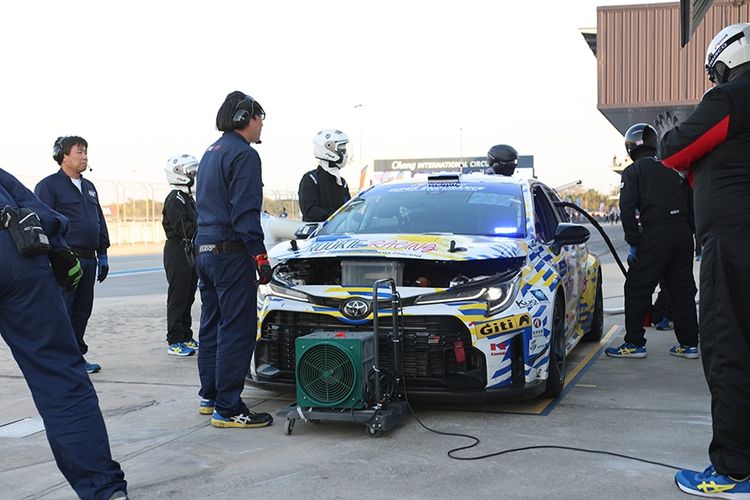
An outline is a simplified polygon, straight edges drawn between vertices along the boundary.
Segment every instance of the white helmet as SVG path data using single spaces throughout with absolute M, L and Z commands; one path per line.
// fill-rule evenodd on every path
M 330 166 L 341 168 L 346 165 L 349 157 L 348 150 L 348 146 L 349 140 L 346 134 L 339 130 L 333 129 L 326 129 L 318 132 L 313 141 L 313 153 L 316 158 L 329 162 Z
M 197 173 L 199 162 L 195 157 L 185 154 L 170 157 L 164 168 L 167 180 L 169 184 L 179 186 L 192 186 Z
M 711 81 L 718 84 L 725 83 L 729 80 L 730 70 L 750 61 L 750 23 L 740 23 L 728 26 L 721 30 L 708 45 L 705 63 L 705 68 Z

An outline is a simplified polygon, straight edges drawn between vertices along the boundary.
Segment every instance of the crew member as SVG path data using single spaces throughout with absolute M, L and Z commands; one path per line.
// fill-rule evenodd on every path
M 36 212 L 52 248 L 49 255 L 24 256 L 19 253 L 9 231 L 0 226 L 0 334 L 9 347 L 28 385 L 37 409 L 43 420 L 48 440 L 58 467 L 78 496 L 84 499 L 126 498 L 127 485 L 119 464 L 112 460 L 107 433 L 94 388 L 86 372 L 85 363 L 78 346 L 58 284 L 67 288 L 74 288 L 82 273 L 76 257 L 66 246 L 64 235 L 67 229 L 67 219 L 51 210 L 10 174 L 0 168 L 0 207 L 25 208 Z
M 511 176 L 514 172 L 517 165 L 518 155 L 516 149 L 506 144 L 499 144 L 490 148 L 487 154 L 489 167 L 485 170 L 484 174 Z
M 656 286 L 662 276 L 667 289 L 674 318 L 674 330 L 679 343 L 669 349 L 670 354 L 691 359 L 698 358 L 698 329 L 695 305 L 696 288 L 692 271 L 693 259 L 693 228 L 689 186 L 674 172 L 663 167 L 654 157 L 658 143 L 657 131 L 648 124 L 641 123 L 630 126 L 625 136 L 625 148 L 634 162 L 623 171 L 620 195 L 621 218 L 626 241 L 630 246 L 628 257 L 629 268 L 625 283 L 625 320 L 626 332 L 623 345 L 605 349 L 607 356 L 623 358 L 643 358 L 647 356 L 644 322 Z M 640 230 L 635 212 L 640 214 Z
M 318 160 L 319 165 L 316 169 L 306 172 L 300 182 L 298 195 L 303 221 L 308 222 L 323 222 L 351 198 L 346 180 L 341 176 L 340 171 L 346 164 L 349 157 L 348 148 L 349 140 L 346 134 L 338 130 L 332 129 L 320 130 L 313 140 L 313 154 Z
M 719 32 L 708 46 L 705 65 L 709 78 L 716 86 L 706 92 L 698 105 L 683 123 L 668 131 L 661 141 L 658 154 L 664 164 L 682 173 L 693 185 L 696 230 L 701 239 L 700 306 L 701 351 L 704 371 L 711 394 L 713 437 L 709 448 L 710 466 L 703 472 L 684 470 L 676 474 L 677 485 L 685 492 L 702 496 L 720 493 L 722 498 L 750 498 L 750 424 L 750 306 L 750 262 L 746 253 L 750 245 L 750 105 L 750 23 L 729 25 Z
M 216 126 L 224 134 L 207 149 L 201 160 L 196 183 L 198 226 L 196 239 L 197 267 L 202 303 L 199 339 L 201 344 L 198 359 L 201 387 L 199 413 L 212 415 L 211 423 L 216 427 L 234 427 L 243 428 L 264 427 L 273 423 L 270 414 L 250 411 L 241 398 L 256 340 L 257 305 L 256 284 L 267 284 L 271 278 L 271 269 L 264 245 L 260 217 L 263 198 L 260 156 L 250 144 L 259 143 L 265 112 L 259 103 L 244 93 L 236 91 L 229 93 L 217 113 Z
M 77 256 L 84 273 L 79 285 L 75 290 L 63 292 L 72 325 L 82 354 L 87 354 L 88 347 L 84 340 L 85 330 L 93 308 L 95 281 L 103 282 L 109 271 L 107 250 L 110 245 L 107 227 L 94 184 L 82 175 L 88 166 L 87 141 L 79 136 L 66 136 L 57 138 L 53 147 L 53 159 L 61 166 L 59 171 L 41 180 L 35 187 L 35 193 L 43 202 L 69 219 L 70 227 L 67 239 L 71 249 Z M 86 362 L 87 373 L 96 373 L 102 368 L 99 364 Z
M 163 255 L 164 266 L 168 283 L 167 306 L 167 354 L 184 357 L 193 355 L 200 345 L 193 339 L 191 309 L 194 302 L 197 283 L 193 247 L 197 216 L 195 204 L 192 194 L 192 188 L 198 167 L 198 162 L 195 157 L 184 154 L 169 159 L 164 168 L 167 180 L 173 189 L 166 197 L 162 213 L 162 223 L 166 236 Z

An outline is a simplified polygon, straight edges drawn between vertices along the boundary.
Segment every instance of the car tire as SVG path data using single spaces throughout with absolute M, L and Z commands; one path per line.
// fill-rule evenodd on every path
M 603 322 L 603 304 L 602 281 L 601 271 L 599 271 L 598 275 L 595 302 L 594 303 L 594 309 L 592 321 L 589 331 L 583 336 L 582 341 L 589 342 L 596 342 L 600 341 L 603 335 L 603 331 L 604 327 Z
M 550 349 L 548 375 L 545 391 L 542 397 L 551 398 L 555 398 L 559 396 L 563 389 L 566 375 L 566 354 L 565 350 L 566 346 L 564 327 L 565 308 L 562 297 L 558 294 L 553 311 L 553 322 L 550 343 Z

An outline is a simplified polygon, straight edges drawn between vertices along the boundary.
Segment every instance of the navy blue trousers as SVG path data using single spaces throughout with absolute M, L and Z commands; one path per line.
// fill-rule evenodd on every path
M 199 338 L 198 366 L 201 384 L 200 396 L 207 399 L 215 399 L 215 410 L 225 417 L 230 417 L 242 412 L 246 408 L 241 397 L 256 342 L 257 314 L 256 279 L 254 261 L 247 253 L 230 253 L 215 255 L 205 253 L 197 255 L 197 266 L 202 304 Z
M 92 312 L 94 297 L 94 287 L 96 278 L 97 266 L 97 260 L 94 258 L 84 258 L 78 257 L 83 273 L 82 277 L 77 288 L 72 291 L 63 291 L 63 295 L 75 336 L 81 353 L 85 355 L 88 351 L 88 347 L 84 340 L 84 336 L 88 321 Z
M 52 273 L 46 256 L 24 257 L 18 253 L 7 231 L 0 231 L 0 330 L 0 334 L 9 347 L 25 378 L 37 409 L 43 420 L 48 440 L 58 467 L 81 499 L 107 499 L 113 492 L 126 489 L 124 475 L 118 463 L 112 460 L 107 433 L 94 388 L 86 372 L 83 358 L 76 342 L 61 294 Z

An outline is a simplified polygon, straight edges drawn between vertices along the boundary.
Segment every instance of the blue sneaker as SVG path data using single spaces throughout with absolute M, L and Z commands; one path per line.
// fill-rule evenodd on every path
M 669 353 L 672 355 L 686 358 L 691 359 L 695 359 L 699 358 L 699 353 L 697 347 L 691 346 L 684 346 L 679 344 L 673 346 L 669 349 Z
M 269 426 L 273 421 L 273 417 L 267 413 L 257 413 L 247 410 L 240 414 L 229 417 L 223 417 L 218 412 L 214 411 L 212 415 L 211 422 L 212 426 L 222 428 L 259 428 Z
M 198 341 L 194 339 L 190 339 L 189 341 L 184 342 L 184 345 L 191 349 L 195 350 L 193 351 L 198 351 L 199 349 L 199 343 Z
M 183 343 L 175 343 L 169 345 L 167 351 L 168 355 L 178 356 L 185 357 L 195 354 L 195 351 L 189 347 L 188 347 Z
M 670 320 L 667 318 L 663 318 L 660 322 L 655 325 L 655 329 L 662 331 L 673 330 L 674 328 L 674 323 Z
M 101 366 L 99 364 L 93 363 L 85 362 L 85 367 L 88 374 L 91 374 L 99 372 L 101 370 Z
M 199 413 L 203 415 L 212 415 L 214 412 L 215 400 L 211 399 L 204 399 L 202 398 L 199 404 Z
M 645 346 L 637 346 L 631 343 L 627 342 L 617 347 L 609 348 L 605 349 L 605 353 L 607 356 L 621 358 L 645 358 L 647 355 L 647 351 Z
M 686 470 L 682 470 L 676 473 L 675 478 L 676 485 L 684 492 L 697 496 L 728 499 L 750 499 L 750 476 L 747 476 L 743 479 L 735 479 L 717 473 L 712 464 L 705 471 L 701 472 Z

